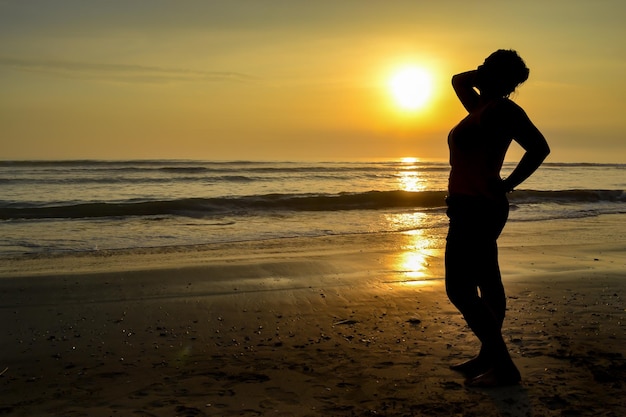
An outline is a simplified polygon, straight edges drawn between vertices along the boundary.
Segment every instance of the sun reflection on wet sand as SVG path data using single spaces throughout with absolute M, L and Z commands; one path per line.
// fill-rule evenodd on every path
M 436 272 L 441 270 L 439 263 L 441 259 L 442 252 L 437 243 L 435 237 L 430 235 L 422 229 L 415 229 L 403 233 L 406 241 L 401 250 L 393 260 L 393 269 L 399 276 L 392 282 L 408 286 L 428 286 L 442 283 L 442 275 Z
M 407 278 L 416 279 L 420 279 L 425 277 L 428 265 L 429 265 L 427 259 L 426 255 L 422 253 L 412 252 L 404 252 L 401 257 L 400 262 L 401 268 L 398 270 L 402 270 L 404 274 Z

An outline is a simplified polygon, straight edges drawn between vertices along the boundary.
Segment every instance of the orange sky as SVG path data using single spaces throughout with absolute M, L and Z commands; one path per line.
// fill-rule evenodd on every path
M 532 70 L 529 81 L 513 96 L 545 134 L 552 147 L 550 160 L 564 162 L 626 162 L 626 83 L 623 75 L 626 68 L 626 5 L 621 1 L 530 1 L 514 3 L 494 1 L 319 1 L 315 2 L 232 0 L 227 2 L 115 1 L 4 1 L 0 1 L 0 137 L 1 159 L 119 159 L 154 158 L 213 159 L 333 159 L 414 157 L 443 159 L 447 158 L 446 133 L 464 114 L 448 82 L 452 74 L 477 67 L 493 49 L 516 48 Z M 419 65 L 433 74 L 433 96 L 422 112 L 402 112 L 392 101 L 388 83 L 393 70 L 407 64 Z

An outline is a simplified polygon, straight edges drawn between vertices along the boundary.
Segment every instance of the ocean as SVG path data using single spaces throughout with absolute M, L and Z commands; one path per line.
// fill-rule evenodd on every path
M 0 161 L 0 257 L 8 257 L 191 245 L 311 236 L 445 229 L 447 225 L 444 201 L 449 170 L 447 162 L 403 160 L 336 162 L 143 160 L 136 161 Z M 626 164 L 545 163 L 530 179 L 509 195 L 511 206 L 510 222 L 537 222 L 626 212 Z M 505 163 L 503 177 L 513 169 L 513 164 Z

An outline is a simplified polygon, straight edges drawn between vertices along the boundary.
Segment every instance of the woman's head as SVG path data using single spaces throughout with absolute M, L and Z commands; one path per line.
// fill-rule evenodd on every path
M 491 54 L 477 70 L 477 86 L 481 93 L 506 97 L 510 95 L 515 89 L 519 85 L 528 79 L 529 74 L 529 70 L 521 57 L 513 50 L 506 50 L 500 49 Z

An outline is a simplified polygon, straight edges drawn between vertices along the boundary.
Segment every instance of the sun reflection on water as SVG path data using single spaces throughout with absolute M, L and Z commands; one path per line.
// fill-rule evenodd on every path
M 408 286 L 422 286 L 431 285 L 441 282 L 441 276 L 437 276 L 435 270 L 440 271 L 439 265 L 431 265 L 441 258 L 442 237 L 435 232 L 437 218 L 430 214 L 419 211 L 412 212 L 399 212 L 387 214 L 386 218 L 391 230 L 405 230 L 403 244 L 400 251 L 394 258 L 392 267 L 396 274 L 393 282 Z M 397 172 L 398 190 L 410 192 L 420 192 L 432 188 L 432 184 L 428 184 L 428 177 L 421 172 L 418 158 L 401 158 L 401 167 Z
M 426 181 L 422 176 L 418 170 L 418 166 L 415 165 L 417 158 L 402 158 L 403 166 L 402 170 L 398 172 L 399 189 L 406 191 L 415 192 L 425 190 L 427 186 Z
M 428 219 L 426 213 L 420 212 L 410 212 L 408 213 L 395 213 L 386 215 L 386 221 L 390 226 L 391 230 L 409 230 L 405 233 L 416 233 L 420 232 L 424 235 L 422 229 Z

